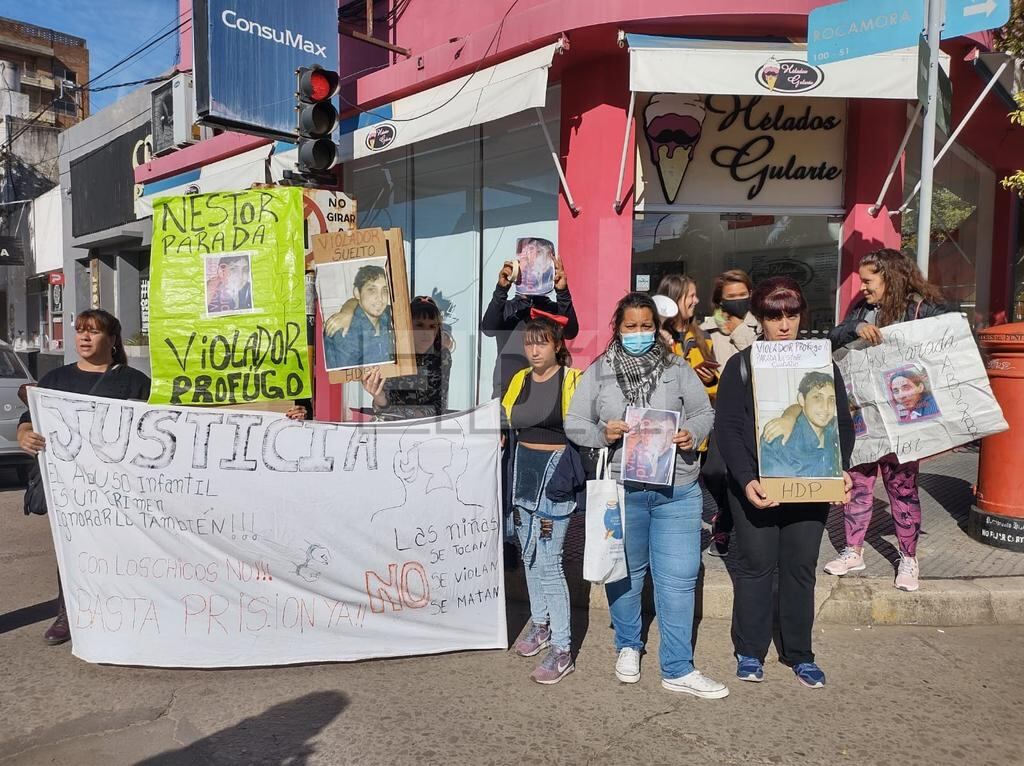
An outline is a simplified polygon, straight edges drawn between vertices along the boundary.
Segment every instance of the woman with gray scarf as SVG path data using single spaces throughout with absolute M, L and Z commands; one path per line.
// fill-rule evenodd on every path
M 703 675 L 693 664 L 692 631 L 696 582 L 700 565 L 702 493 L 698 483 L 699 464 L 696 449 L 710 434 L 715 415 L 703 385 L 688 363 L 655 341 L 660 327 L 654 300 L 642 293 L 629 293 L 618 302 L 612 323 L 613 336 L 607 349 L 581 377 L 565 421 L 565 433 L 580 446 L 610 449 L 612 475 L 621 481 L 623 436 L 630 431 L 624 417 L 628 406 L 678 411 L 680 427 L 673 440 L 677 450 L 671 486 L 625 482 L 625 547 L 629 576 L 606 587 L 618 655 L 614 674 L 623 683 L 640 681 L 641 633 L 641 595 L 646 574 L 651 571 L 661 640 L 659 654 L 663 688 L 709 699 L 726 697 L 728 687 Z

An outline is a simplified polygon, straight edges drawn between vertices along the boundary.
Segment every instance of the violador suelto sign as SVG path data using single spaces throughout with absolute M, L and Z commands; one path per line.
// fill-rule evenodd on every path
M 197 112 L 202 123 L 226 127 L 238 131 L 276 138 L 295 138 L 295 69 L 316 64 L 335 71 L 339 62 L 337 0 L 303 0 L 299 2 L 281 2 L 277 0 L 194 0 L 194 76 Z

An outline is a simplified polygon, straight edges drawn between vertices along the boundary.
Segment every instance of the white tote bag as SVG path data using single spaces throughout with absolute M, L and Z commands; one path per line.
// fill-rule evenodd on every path
M 628 576 L 624 544 L 625 515 L 624 492 L 622 485 L 610 478 L 608 450 L 603 448 L 598 458 L 596 479 L 587 482 L 586 532 L 583 568 L 583 578 L 596 584 L 615 582 Z

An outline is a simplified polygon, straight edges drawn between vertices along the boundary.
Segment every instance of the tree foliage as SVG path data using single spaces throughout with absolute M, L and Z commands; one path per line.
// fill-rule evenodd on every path
M 1010 17 L 1008 23 L 1003 27 L 996 30 L 994 34 L 994 44 L 996 49 L 1009 55 L 1019 61 L 1024 59 L 1024 0 L 1012 0 Z M 1024 197 L 1024 171 L 1019 170 L 1000 181 L 1004 188 L 1014 191 L 1019 196 Z M 1011 123 L 1020 126 L 1024 126 L 1024 93 L 1016 93 L 1014 97 L 1018 108 L 1010 112 L 1009 117 Z

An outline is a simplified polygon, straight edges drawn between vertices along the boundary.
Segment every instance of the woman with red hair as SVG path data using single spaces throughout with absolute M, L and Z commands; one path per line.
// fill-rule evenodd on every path
M 810 688 L 825 686 L 825 675 L 815 662 L 812 646 L 815 574 L 828 508 L 827 502 L 778 504 L 760 484 L 754 401 L 749 348 L 730 358 L 720 378 L 715 435 L 728 469 L 728 499 L 735 525 L 730 557 L 735 560 L 732 632 L 739 679 L 749 681 L 763 681 L 763 665 L 773 634 L 773 574 L 779 570 L 778 623 L 782 641 L 776 645 L 782 662 L 792 668 L 799 682 Z M 797 339 L 806 302 L 796 281 L 778 276 L 764 281 L 753 292 L 751 310 L 763 328 L 763 340 L 777 342 Z M 832 365 L 844 480 L 849 490 L 850 478 L 846 473 L 854 443 L 854 432 L 841 373 Z

